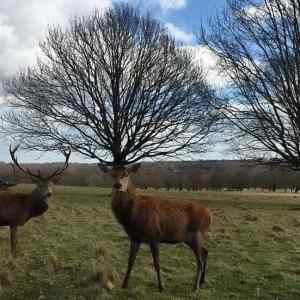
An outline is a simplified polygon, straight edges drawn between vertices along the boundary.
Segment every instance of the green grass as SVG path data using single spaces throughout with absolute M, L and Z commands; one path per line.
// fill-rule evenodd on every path
M 50 210 L 43 216 L 32 220 L 19 229 L 18 258 L 12 259 L 9 254 L 9 236 L 7 228 L 0 228 L 0 299 L 31 299 L 147 299 L 194 299 L 209 300 L 245 299 L 300 300 L 300 197 L 286 194 L 222 193 L 205 192 L 197 193 L 174 193 L 160 192 L 164 197 L 191 198 L 210 208 L 214 215 L 214 221 L 207 246 L 209 251 L 207 277 L 207 282 L 197 295 L 192 291 L 196 266 L 192 252 L 185 245 L 161 245 L 161 265 L 165 291 L 161 294 L 157 292 L 157 283 L 149 249 L 146 245 L 142 247 L 134 267 L 128 290 L 122 290 L 120 286 L 126 269 L 129 243 L 125 234 L 114 218 L 110 209 L 110 190 L 96 188 L 55 187 L 55 195 L 50 201 Z

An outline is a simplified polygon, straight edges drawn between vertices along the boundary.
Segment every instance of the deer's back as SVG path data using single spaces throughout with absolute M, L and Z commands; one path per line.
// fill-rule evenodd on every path
M 0 226 L 19 225 L 23 225 L 30 217 L 30 213 L 27 208 L 28 204 L 27 201 L 28 195 L 20 193 L 16 193 L 12 194 L 8 192 L 0 192 Z

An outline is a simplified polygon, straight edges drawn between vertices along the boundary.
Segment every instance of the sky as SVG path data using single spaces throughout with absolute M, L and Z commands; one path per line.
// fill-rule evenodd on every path
M 0 80 L 12 75 L 20 69 L 25 67 L 34 65 L 39 52 L 38 43 L 44 38 L 48 25 L 55 25 L 59 24 L 63 26 L 67 25 L 70 18 L 75 15 L 84 15 L 89 13 L 95 8 L 103 10 L 112 5 L 112 0 L 53 0 L 49 1 L 35 0 L 0 0 Z M 208 74 L 208 80 L 217 86 L 221 81 L 216 71 L 212 70 L 216 60 L 207 50 L 197 44 L 195 33 L 202 22 L 206 23 L 208 18 L 213 16 L 224 7 L 226 0 L 141 0 L 137 1 L 131 0 L 127 1 L 137 3 L 143 9 L 149 10 L 153 16 L 163 22 L 173 36 L 179 41 L 193 48 L 194 49 L 197 60 L 201 61 Z M 21 157 L 26 161 L 35 161 L 37 158 L 41 161 L 52 161 L 61 160 L 59 156 L 49 154 L 41 156 L 29 153 Z M 10 161 L 8 150 L 8 146 L 3 140 L 0 146 L 0 161 Z M 220 158 L 220 154 L 216 152 L 208 154 L 207 158 Z M 3 103 L 4 95 L 0 88 L 0 108 Z M 82 158 L 73 155 L 72 161 L 82 161 Z M 127 0 L 117 0 L 126 2 Z

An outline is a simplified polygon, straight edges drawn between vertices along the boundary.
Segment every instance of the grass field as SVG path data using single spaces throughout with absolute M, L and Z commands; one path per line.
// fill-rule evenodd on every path
M 196 266 L 192 252 L 185 245 L 161 245 L 161 265 L 165 291 L 161 294 L 157 292 L 156 278 L 149 249 L 144 245 L 138 256 L 132 275 L 128 290 L 122 290 L 120 286 L 126 269 L 129 243 L 125 234 L 114 218 L 110 209 L 110 190 L 95 188 L 56 187 L 54 196 L 50 201 L 50 209 L 44 216 L 32 220 L 19 230 L 18 258 L 14 260 L 9 255 L 9 237 L 7 228 L 0 228 L 0 299 L 7 300 L 14 299 L 27 300 L 41 299 L 194 299 L 209 300 L 245 299 L 300 300 L 300 197 L 286 194 L 222 193 L 207 192 L 195 193 L 159 193 L 165 197 L 192 198 L 211 208 L 214 215 L 214 221 L 207 246 L 209 250 L 207 280 L 203 288 L 196 294 L 192 291 Z M 30 189 L 27 185 L 21 189 Z

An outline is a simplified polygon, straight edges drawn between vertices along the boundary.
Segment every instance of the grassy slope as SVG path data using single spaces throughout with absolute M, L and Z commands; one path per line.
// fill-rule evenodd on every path
M 32 220 L 19 230 L 19 256 L 15 261 L 8 256 L 9 250 L 8 229 L 0 228 L 0 299 L 144 299 L 209 299 L 214 300 L 241 299 L 270 299 L 295 300 L 300 298 L 300 199 L 291 195 L 279 194 L 211 193 L 162 193 L 167 197 L 193 198 L 211 208 L 214 214 L 214 222 L 208 244 L 209 252 L 207 282 L 202 290 L 197 294 L 191 292 L 196 266 L 192 252 L 183 245 L 161 245 L 161 264 L 165 290 L 162 295 L 157 292 L 156 279 L 149 250 L 144 244 L 135 264 L 128 291 L 119 288 L 126 268 L 128 249 L 128 239 L 113 217 L 110 208 L 109 190 L 90 188 L 56 187 L 54 198 L 50 200 L 51 208 L 45 216 Z M 112 282 L 115 287 L 110 290 Z

